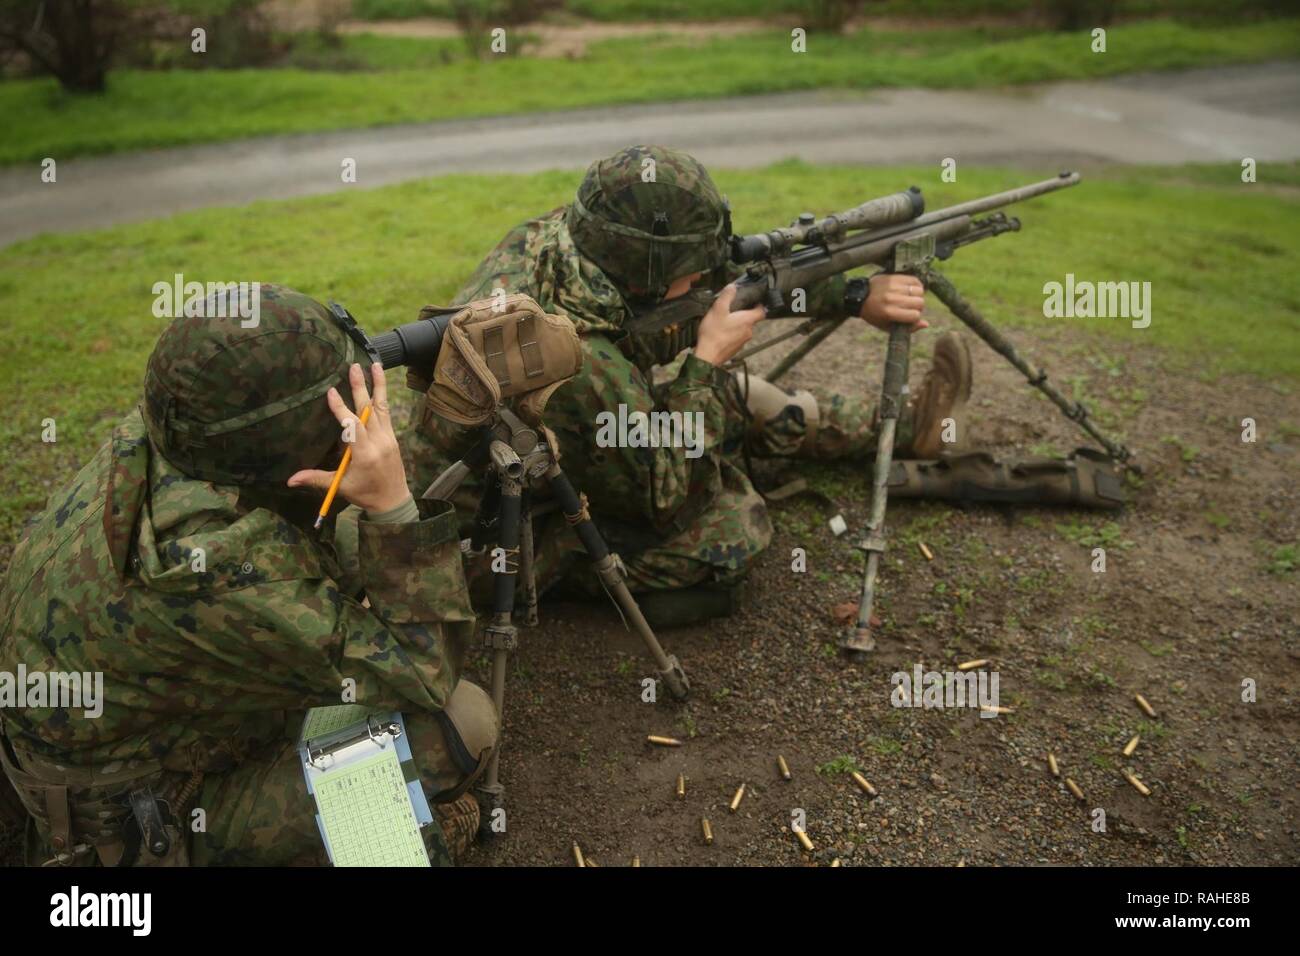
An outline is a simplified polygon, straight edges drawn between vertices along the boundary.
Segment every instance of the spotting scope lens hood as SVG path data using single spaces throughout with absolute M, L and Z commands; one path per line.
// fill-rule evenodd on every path
M 439 353 L 444 335 L 454 313 L 442 314 L 417 320 L 371 338 L 346 308 L 336 302 L 330 301 L 329 310 L 353 341 L 363 349 L 372 362 L 378 361 L 385 369 L 413 364 L 432 367 Z
M 444 334 L 454 314 L 448 313 L 417 320 L 376 336 L 369 341 L 377 360 L 385 369 L 412 364 L 432 367 L 440 351 Z

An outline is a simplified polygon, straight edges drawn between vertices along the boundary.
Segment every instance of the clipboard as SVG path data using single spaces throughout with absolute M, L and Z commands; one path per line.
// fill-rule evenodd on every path
M 358 705 L 341 705 L 309 710 L 299 740 L 299 753 L 308 790 L 317 804 L 316 821 L 331 862 L 336 866 L 431 866 L 420 830 L 435 823 L 413 760 L 402 714 L 395 712 L 374 712 Z

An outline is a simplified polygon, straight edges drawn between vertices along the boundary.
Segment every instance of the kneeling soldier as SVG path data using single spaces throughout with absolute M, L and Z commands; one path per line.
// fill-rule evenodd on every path
M 459 677 L 473 624 L 450 505 L 411 498 L 392 428 L 383 369 L 373 366 L 328 309 L 291 289 L 262 286 L 259 323 L 244 329 L 239 319 L 178 318 L 163 333 L 149 361 L 142 405 L 121 422 L 90 463 L 50 500 L 17 547 L 0 598 L 0 672 L 102 674 L 103 699 L 84 709 L 53 698 L 0 709 L 0 756 L 29 816 L 28 861 L 76 865 L 307 864 L 327 862 L 296 745 L 307 709 L 350 701 L 403 713 L 415 763 L 440 825 L 424 831 L 432 863 L 449 863 L 474 837 L 480 812 L 468 790 L 497 743 L 498 717 L 487 694 Z M 331 544 L 333 518 L 318 535 L 311 525 L 344 447 L 348 438 L 354 455 L 338 493 L 362 511 L 355 566 L 346 569 Z M 166 838 L 142 841 L 140 819 L 160 821 Z M 363 425 L 354 412 L 373 402 L 373 413 Z

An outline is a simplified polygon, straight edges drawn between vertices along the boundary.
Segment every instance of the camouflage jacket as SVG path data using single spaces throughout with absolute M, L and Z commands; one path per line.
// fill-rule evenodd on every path
M 295 731 L 307 707 L 340 703 L 345 679 L 354 680 L 356 702 L 417 712 L 441 709 L 454 689 L 473 624 L 451 510 L 443 502 L 420 502 L 422 520 L 405 524 L 359 523 L 359 574 L 371 608 L 337 585 L 341 572 L 331 551 L 272 510 L 240 506 L 238 488 L 192 479 L 175 469 L 152 447 L 138 411 L 127 416 L 92 460 L 32 523 L 15 552 L 0 597 L 0 671 L 103 673 L 102 715 L 90 720 L 77 707 L 35 706 L 0 708 L 5 733 L 17 748 L 79 768 L 104 769 L 133 764 L 172 770 L 222 770 L 253 746 Z
M 654 385 L 649 369 L 632 360 L 624 325 L 633 315 L 614 283 L 594 264 L 580 255 L 565 224 L 565 206 L 515 227 L 482 262 L 455 300 L 457 304 L 491 296 L 496 288 L 529 294 L 545 311 L 568 316 L 581 335 L 585 362 L 579 374 L 555 393 L 546 408 L 546 423 L 559 436 L 564 468 L 576 486 L 587 493 L 607 534 L 614 525 L 643 529 L 656 538 L 682 530 L 711 502 L 720 488 L 737 480 L 731 460 L 740 450 L 745 424 L 744 411 L 728 373 L 688 353 L 669 381 Z M 604 410 L 618 415 L 621 405 L 630 413 L 675 412 L 702 415 L 704 442 L 700 457 L 688 458 L 680 447 L 599 447 L 597 415 Z M 412 443 L 414 481 L 421 489 L 457 456 L 454 430 L 425 412 L 418 441 Z M 810 291 L 808 312 L 815 317 L 838 317 L 843 301 L 843 281 L 839 278 Z

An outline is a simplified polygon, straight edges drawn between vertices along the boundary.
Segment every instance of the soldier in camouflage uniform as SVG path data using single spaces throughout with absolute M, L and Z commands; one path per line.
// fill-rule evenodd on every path
M 32 819 L 28 861 L 69 864 L 315 864 L 327 862 L 295 744 L 307 708 L 341 703 L 347 686 L 358 704 L 403 712 L 416 766 L 442 826 L 425 828 L 432 861 L 445 864 L 473 838 L 479 809 L 466 790 L 495 746 L 498 718 L 488 695 L 459 677 L 473 624 L 450 505 L 411 499 L 390 420 L 382 368 L 361 369 L 364 354 L 324 306 L 287 288 L 261 286 L 259 323 L 244 329 L 240 319 L 178 317 L 163 333 L 149 362 L 142 405 L 124 418 L 97 454 L 30 525 L 12 560 L 0 597 L 0 671 L 103 673 L 103 699 L 97 719 L 54 699 L 0 709 L 2 763 Z M 356 566 L 344 569 L 329 541 L 334 519 L 317 535 L 311 524 L 351 427 L 353 457 L 339 494 L 360 509 Z M 141 845 L 126 799 L 147 787 L 170 831 L 171 851 L 158 857 Z M 344 389 L 357 409 L 369 401 L 372 385 L 374 415 L 362 426 L 339 394 Z
M 572 203 L 514 228 L 479 266 L 456 302 L 488 297 L 499 289 L 531 295 L 546 311 L 571 317 L 582 338 L 586 362 L 579 376 L 552 396 L 546 422 L 559 436 L 566 472 L 589 497 L 593 517 L 625 562 L 632 591 L 664 597 L 641 601 L 652 623 L 666 623 L 663 608 L 697 619 L 727 613 L 735 598 L 735 585 L 773 537 L 767 509 L 744 468 L 743 454 L 827 458 L 869 458 L 877 446 L 874 402 L 852 396 L 785 391 L 754 376 L 732 375 L 721 368 L 748 340 L 763 308 L 728 313 L 732 293 L 726 291 L 700 323 L 694 338 L 629 333 L 634 315 L 667 299 L 701 294 L 691 286 L 702 277 L 726 280 L 730 215 L 706 170 L 690 156 L 662 147 L 632 147 L 591 165 Z M 956 414 L 970 393 L 970 358 L 965 344 L 953 334 L 939 339 L 933 367 L 899 422 L 897 456 L 932 457 L 939 451 L 942 420 Z M 879 328 L 901 321 L 922 329 L 923 288 L 913 276 L 882 274 L 847 285 L 842 276 L 807 291 L 807 313 L 820 319 L 858 314 Z M 706 441 L 700 457 L 688 458 L 681 448 L 602 448 L 596 439 L 599 411 L 702 413 Z M 412 482 L 422 488 L 457 455 L 461 439 L 426 407 L 416 407 L 408 449 Z M 539 539 L 539 575 L 544 573 L 555 541 L 549 531 Z M 667 365 L 666 380 L 654 385 L 652 369 Z M 673 360 L 687 344 L 693 351 Z

